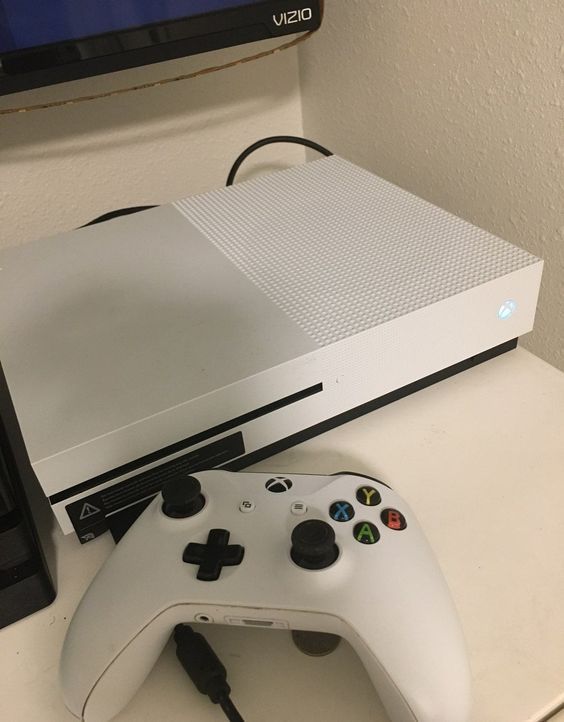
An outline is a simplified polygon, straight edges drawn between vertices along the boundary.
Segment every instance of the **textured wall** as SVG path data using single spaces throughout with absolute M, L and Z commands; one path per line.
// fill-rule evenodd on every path
M 530 349 L 564 370 L 564 2 L 558 0 L 369 0 L 327 0 L 324 29 L 300 50 L 305 134 L 401 186 L 546 259 L 541 299 L 534 332 L 523 341 Z
M 109 210 L 129 205 L 161 203 L 224 184 L 231 162 L 246 145 L 263 136 L 280 132 L 302 134 L 296 49 L 252 63 L 180 83 L 59 109 L 0 117 L 0 246 L 11 245 L 71 228 Z M 29 104 L 103 91 L 187 72 L 266 49 L 267 43 L 247 46 L 1 98 L 0 107 Z M 278 146 L 260 152 L 241 169 L 242 178 L 252 169 L 261 170 L 303 160 L 304 154 L 298 147 Z

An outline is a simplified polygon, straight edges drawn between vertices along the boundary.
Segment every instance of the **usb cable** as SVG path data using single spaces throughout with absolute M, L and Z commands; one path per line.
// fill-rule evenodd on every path
M 202 635 L 194 631 L 189 625 L 182 624 L 175 627 L 174 638 L 176 645 L 176 655 L 188 675 L 194 683 L 199 692 L 207 696 L 215 704 L 219 704 L 229 722 L 245 722 L 230 698 L 231 689 L 227 682 L 227 674 L 225 668 L 209 644 Z

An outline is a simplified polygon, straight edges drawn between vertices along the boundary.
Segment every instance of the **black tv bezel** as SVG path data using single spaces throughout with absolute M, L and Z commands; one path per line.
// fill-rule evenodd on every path
M 315 30 L 321 25 L 321 0 L 306 0 L 302 3 L 291 0 L 266 0 L 260 2 L 182 19 L 143 26 L 136 28 L 0 54 L 0 96 L 41 87 L 192 55 L 260 40 L 296 33 Z M 311 8 L 311 19 L 290 18 L 297 21 L 277 26 L 273 17 Z

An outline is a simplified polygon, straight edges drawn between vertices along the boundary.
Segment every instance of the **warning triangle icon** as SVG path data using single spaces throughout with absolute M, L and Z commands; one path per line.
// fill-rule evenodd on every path
M 79 519 L 82 520 L 86 519 L 96 514 L 101 513 L 101 509 L 100 509 L 89 503 L 85 503 L 82 508 L 81 513 Z

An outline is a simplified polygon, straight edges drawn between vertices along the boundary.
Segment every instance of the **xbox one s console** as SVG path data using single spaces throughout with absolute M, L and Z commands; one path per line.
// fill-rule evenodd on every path
M 62 651 L 60 675 L 65 704 L 76 718 L 85 722 L 109 722 L 123 709 L 145 680 L 177 625 L 199 623 L 323 632 L 345 638 L 359 656 L 392 722 L 469 722 L 471 702 L 470 674 L 463 634 L 451 596 L 436 559 L 414 515 L 402 498 L 383 482 L 344 472 L 331 476 L 290 474 L 284 477 L 252 473 L 237 474 L 216 470 L 170 480 L 123 538 L 87 590 L 71 621 Z
M 235 470 L 515 346 L 518 337 L 532 330 L 543 261 L 335 155 L 235 185 L 0 252 L 0 358 L 32 465 L 65 533 L 75 530 L 83 543 L 96 537 L 121 515 L 137 514 L 173 475 L 220 467 Z

